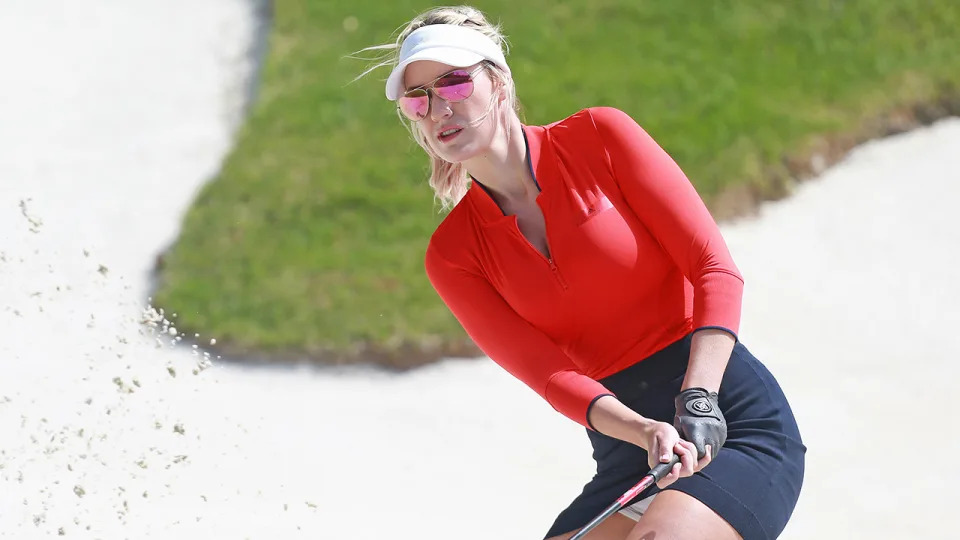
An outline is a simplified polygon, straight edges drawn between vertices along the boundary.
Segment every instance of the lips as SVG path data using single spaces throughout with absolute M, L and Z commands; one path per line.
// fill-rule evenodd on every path
M 463 128 L 457 125 L 452 125 L 450 126 L 446 126 L 437 131 L 437 137 L 440 142 L 445 142 L 455 137 L 462 132 Z

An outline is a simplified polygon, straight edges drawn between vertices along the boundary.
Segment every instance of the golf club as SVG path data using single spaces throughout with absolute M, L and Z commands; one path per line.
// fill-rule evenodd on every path
M 660 463 L 652 469 L 634 486 L 627 491 L 605 510 L 599 515 L 586 525 L 576 534 L 569 539 L 572 540 L 578 540 L 584 537 L 589 531 L 593 529 L 611 515 L 623 508 L 628 502 L 650 486 L 658 481 L 668 474 L 674 465 L 680 461 L 678 455 L 674 455 L 668 463 Z

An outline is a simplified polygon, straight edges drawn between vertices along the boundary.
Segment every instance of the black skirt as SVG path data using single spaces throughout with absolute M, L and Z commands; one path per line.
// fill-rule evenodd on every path
M 797 503 L 803 479 L 806 448 L 802 442 L 792 410 L 775 378 L 739 341 L 735 346 L 724 374 L 719 392 L 719 404 L 728 425 L 728 438 L 718 455 L 709 465 L 693 476 L 676 481 L 667 488 L 682 491 L 701 501 L 731 524 L 745 540 L 775 539 L 783 530 Z M 581 493 L 556 519 L 545 538 L 580 529 L 642 478 L 649 470 L 646 451 L 634 445 L 587 429 L 598 471 Z M 645 417 L 673 424 L 674 398 L 681 388 L 690 354 L 691 334 L 640 362 L 600 381 L 626 405 Z M 660 490 L 655 485 L 628 505 Z

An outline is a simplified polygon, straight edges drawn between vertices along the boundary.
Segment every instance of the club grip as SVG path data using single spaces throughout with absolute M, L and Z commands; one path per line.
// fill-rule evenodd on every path
M 677 464 L 680 460 L 679 456 L 674 454 L 669 462 L 656 465 L 648 474 L 649 476 L 653 476 L 655 482 L 659 481 L 668 474 L 675 464 Z

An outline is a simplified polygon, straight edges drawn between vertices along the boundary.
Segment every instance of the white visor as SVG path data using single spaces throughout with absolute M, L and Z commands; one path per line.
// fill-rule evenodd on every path
M 422 27 L 411 33 L 402 44 L 398 63 L 389 76 L 386 85 L 386 97 L 392 101 L 397 100 L 405 91 L 403 80 L 404 70 L 412 62 L 422 60 L 431 60 L 449 65 L 454 68 L 471 66 L 483 60 L 489 60 L 509 74 L 510 72 L 501 49 L 495 42 L 479 31 L 459 25 L 436 24 Z

